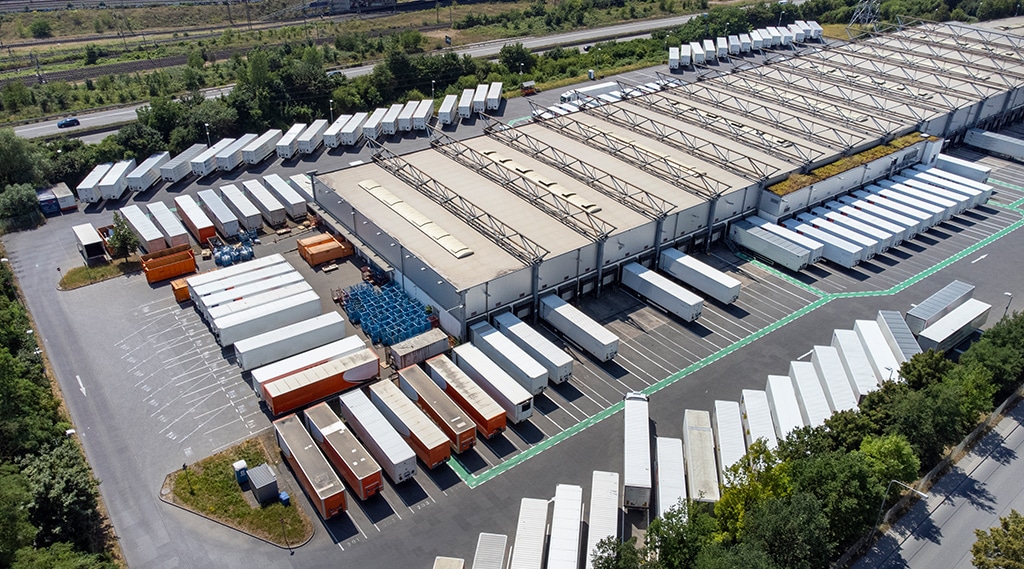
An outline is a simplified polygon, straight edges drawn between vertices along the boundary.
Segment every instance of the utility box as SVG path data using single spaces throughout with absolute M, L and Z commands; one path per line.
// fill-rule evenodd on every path
M 249 470 L 248 474 L 251 488 L 256 499 L 262 504 L 266 504 L 278 499 L 279 495 L 278 484 L 275 474 L 268 464 L 264 463 Z

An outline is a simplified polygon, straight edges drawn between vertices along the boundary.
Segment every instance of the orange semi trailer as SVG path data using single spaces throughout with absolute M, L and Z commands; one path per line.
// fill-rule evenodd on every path
M 370 381 L 379 376 L 379 358 L 373 350 L 366 348 L 263 385 L 264 399 L 274 416 L 296 410 Z
M 278 443 L 285 458 L 300 483 L 322 517 L 326 520 L 338 514 L 346 509 L 344 486 L 296 415 L 292 414 L 274 422 Z
M 382 484 L 381 468 L 325 401 L 304 411 L 307 426 L 313 438 L 358 498 L 364 501 L 380 491 Z
M 481 435 L 489 439 L 506 429 L 507 421 L 504 409 L 446 356 L 441 355 L 427 360 L 426 364 L 429 369 L 432 380 L 464 410 L 474 422 Z
M 431 418 L 448 438 L 453 452 L 460 453 L 473 448 L 476 443 L 476 428 L 474 423 L 462 409 L 440 388 L 427 375 L 419 366 L 414 365 L 399 370 L 399 388 Z
M 451 450 L 448 438 L 430 419 L 427 415 L 414 404 L 395 384 L 388 380 L 383 380 L 370 385 L 369 389 L 372 402 L 412 449 L 427 468 L 433 469 L 447 461 L 450 457 Z

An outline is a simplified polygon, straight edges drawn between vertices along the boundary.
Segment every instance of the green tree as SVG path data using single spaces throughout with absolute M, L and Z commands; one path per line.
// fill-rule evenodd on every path
M 131 157 L 135 158 L 140 162 L 155 153 L 162 150 L 165 146 L 161 132 L 151 127 L 136 121 L 121 127 L 112 137 L 115 143 L 125 149 Z
M 8 464 L 0 466 L 0 567 L 9 567 L 17 550 L 31 545 L 36 533 L 36 529 L 29 521 L 28 509 L 31 498 L 29 486 L 27 481 L 14 465 Z
M 830 540 L 829 519 L 819 500 L 809 493 L 799 492 L 789 496 L 766 501 L 752 510 L 747 517 L 742 540 L 759 548 L 778 566 L 788 569 L 823 569 L 829 566 L 835 543 Z
M 10 460 L 39 451 L 62 433 L 58 423 L 59 417 L 55 400 L 51 396 L 45 377 L 33 378 L 24 365 L 11 355 L 5 346 L 0 351 L 0 424 L 0 459 Z M 0 322 L 0 331 L 25 336 L 25 328 L 6 330 L 7 322 Z M 11 303 L 6 297 L 0 297 L 4 303 Z M 1 306 L 0 316 L 5 316 Z
M 789 461 L 828 452 L 835 450 L 836 446 L 827 428 L 823 425 L 815 427 L 807 426 L 791 431 L 783 440 L 779 441 L 778 455 L 781 461 Z
M 976 541 L 972 547 L 972 560 L 975 567 L 979 569 L 1019 569 L 1024 567 L 1024 517 L 1014 509 L 1008 516 L 1000 518 L 999 525 L 986 530 L 979 529 L 975 530 Z
M 976 427 L 982 413 L 990 412 L 993 407 L 993 398 L 996 388 L 992 381 L 993 376 L 991 372 L 980 364 L 975 363 L 970 365 L 958 365 L 947 374 L 937 389 L 952 391 L 951 397 L 958 399 L 958 432 L 955 440 L 946 441 L 951 443 L 968 433 Z
M 861 413 L 882 432 L 891 431 L 896 421 L 896 416 L 909 396 L 911 390 L 904 382 L 891 382 L 887 381 L 882 384 L 880 388 L 865 395 L 860 404 Z
M 93 65 L 97 64 L 99 59 L 103 54 L 102 48 L 94 44 L 86 44 L 85 51 L 85 65 Z
M 715 513 L 720 531 L 724 539 L 736 539 L 743 531 L 745 514 L 764 501 L 789 495 L 792 490 L 788 469 L 788 464 L 781 462 L 774 452 L 769 449 L 763 440 L 760 439 L 751 444 L 743 460 L 728 469 L 725 476 L 727 481 L 719 501 L 715 506 Z
M 824 423 L 833 441 L 835 448 L 850 451 L 859 449 L 864 438 L 870 435 L 878 433 L 878 426 L 864 413 L 857 409 L 839 411 L 833 414 Z
M 636 537 L 632 537 L 628 540 L 623 542 L 613 537 L 608 537 L 599 542 L 592 560 L 594 569 L 644 569 L 646 554 L 638 549 Z
M 29 30 L 33 38 L 40 39 L 50 37 L 52 34 L 52 26 L 48 19 L 38 18 L 33 21 L 29 26 Z
M 530 73 L 533 69 L 537 59 L 521 42 L 515 43 L 508 43 L 503 46 L 499 52 L 498 57 L 499 63 L 504 66 L 512 73 L 517 73 L 521 70 L 525 73 Z
M 701 549 L 712 541 L 717 527 L 716 521 L 705 508 L 695 506 L 693 502 L 681 502 L 668 509 L 663 517 L 657 518 L 651 522 L 645 536 L 645 543 L 647 550 L 655 552 L 660 566 L 666 569 L 687 569 L 691 567 Z
M 38 211 L 38 199 L 34 188 L 31 184 L 23 183 L 24 184 L 7 185 L 0 195 L 0 218 L 13 218 L 33 213 Z
M 43 549 L 24 548 L 18 551 L 12 569 L 117 569 L 117 565 L 102 555 L 78 552 L 68 543 L 57 543 Z
M 877 506 L 883 498 L 884 487 L 875 476 L 864 455 L 858 451 L 849 452 L 835 451 L 792 462 L 790 468 L 794 492 L 804 492 L 814 495 L 820 503 L 822 512 L 828 522 L 830 543 L 842 548 L 851 545 L 873 523 Z
M 1024 355 L 1019 347 L 999 345 L 986 332 L 979 341 L 970 346 L 959 360 L 961 365 L 980 364 L 993 374 L 992 381 L 996 388 L 996 399 L 1004 399 L 1019 385 L 1022 372 L 1024 368 Z
M 101 522 L 97 509 L 97 484 L 77 446 L 69 439 L 59 439 L 55 447 L 47 452 L 38 454 L 25 461 L 23 471 L 29 482 L 32 494 L 32 501 L 29 509 L 30 520 L 39 530 L 36 540 L 37 544 L 45 546 L 60 542 L 69 542 L 81 551 L 96 552 L 100 550 L 100 537 Z
M 880 436 L 870 435 L 863 439 L 860 449 L 879 483 L 895 480 L 910 482 L 916 479 L 920 466 L 920 462 L 906 438 L 898 433 Z
M 31 142 L 16 135 L 11 128 L 0 129 L 0 186 L 25 183 L 36 184 L 41 181 L 40 170 L 43 160 L 36 146 Z
M 727 547 L 720 543 L 712 543 L 700 551 L 694 564 L 694 569 L 777 569 L 768 554 L 757 546 L 746 543 L 741 543 L 731 547 Z
M 177 102 L 165 97 L 158 97 L 150 101 L 148 106 L 143 106 L 137 110 L 138 122 L 160 132 L 164 140 L 169 140 L 170 134 L 178 124 L 182 117 L 183 111 L 182 105 Z
M 119 213 L 115 212 L 113 222 L 113 231 L 111 237 L 108 238 L 108 242 L 113 252 L 115 257 L 121 257 L 126 259 L 137 251 L 139 245 L 139 241 L 137 237 L 128 225 L 125 219 Z
M 903 363 L 899 372 L 910 388 L 915 390 L 919 390 L 939 382 L 956 365 L 945 357 L 944 353 L 932 350 L 916 354 L 909 360 Z

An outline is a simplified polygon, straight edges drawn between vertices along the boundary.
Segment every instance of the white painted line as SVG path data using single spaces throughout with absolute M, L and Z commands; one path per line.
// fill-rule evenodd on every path
M 79 375 L 75 375 L 76 379 L 80 387 L 80 391 L 82 392 L 83 396 L 87 396 L 86 391 L 86 389 Z
M 984 254 L 972 261 L 971 260 L 971 264 L 974 264 L 984 259 L 988 256 L 988 254 Z

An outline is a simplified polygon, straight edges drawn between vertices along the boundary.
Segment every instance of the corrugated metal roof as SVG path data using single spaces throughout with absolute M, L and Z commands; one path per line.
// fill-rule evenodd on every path
M 879 310 L 877 321 L 899 362 L 903 363 L 922 351 L 902 315 L 896 311 Z
M 250 483 L 254 488 L 258 489 L 277 484 L 277 480 L 275 474 L 268 464 L 264 463 L 248 469 L 248 474 Z
M 677 438 L 657 437 L 656 441 L 657 483 L 657 513 L 658 517 L 664 517 L 668 510 L 687 498 L 686 483 L 684 474 L 683 457 L 683 441 Z
M 532 498 L 522 498 L 519 513 L 515 537 L 509 569 L 541 569 L 544 561 L 544 550 L 548 516 L 549 501 Z

